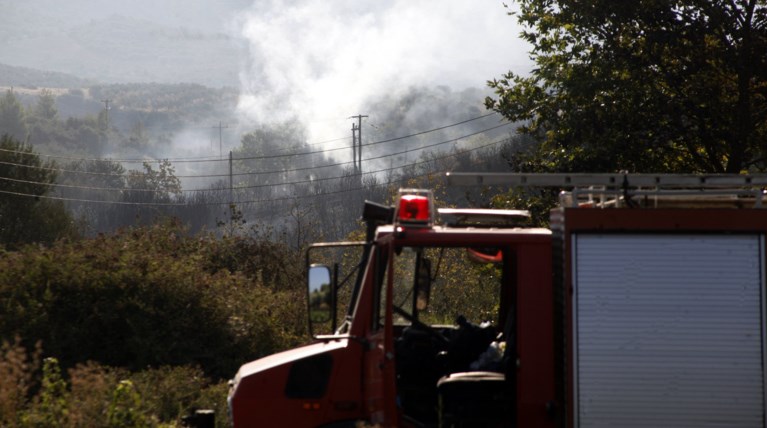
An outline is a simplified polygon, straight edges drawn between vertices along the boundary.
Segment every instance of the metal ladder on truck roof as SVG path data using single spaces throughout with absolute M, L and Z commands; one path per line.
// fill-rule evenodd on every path
M 668 174 L 612 173 L 483 173 L 449 172 L 445 174 L 449 186 L 461 186 L 552 187 L 563 189 L 560 199 L 560 205 L 573 207 L 586 206 L 600 207 L 641 206 L 645 207 L 678 206 L 683 205 L 693 207 L 743 207 L 750 205 L 756 208 L 762 208 L 767 184 L 767 174 L 746 175 L 732 174 Z

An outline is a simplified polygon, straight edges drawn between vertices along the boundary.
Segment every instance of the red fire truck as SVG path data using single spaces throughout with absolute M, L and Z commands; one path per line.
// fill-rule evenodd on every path
M 229 398 L 230 418 L 234 426 L 347 427 L 366 426 L 439 427 L 765 426 L 765 243 L 767 211 L 760 209 L 767 176 L 708 176 L 620 174 L 448 174 L 452 185 L 551 186 L 570 189 L 561 195 L 561 206 L 552 211 L 550 229 L 525 227 L 526 212 L 510 210 L 436 209 L 429 191 L 403 189 L 394 208 L 366 202 L 363 218 L 369 227 L 366 241 L 313 245 L 307 253 L 308 303 L 314 343 L 242 365 L 232 382 Z

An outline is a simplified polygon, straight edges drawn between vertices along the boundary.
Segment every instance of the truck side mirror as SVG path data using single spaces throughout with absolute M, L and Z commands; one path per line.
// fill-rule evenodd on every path
M 428 307 L 430 295 L 431 283 L 431 261 L 426 258 L 419 258 L 417 266 L 415 289 L 416 307 L 418 311 L 424 310 Z
M 310 266 L 308 273 L 308 302 L 310 329 L 315 325 L 323 324 L 328 322 L 334 317 L 333 310 L 334 291 L 332 286 L 331 273 L 330 268 L 324 265 L 314 264 Z

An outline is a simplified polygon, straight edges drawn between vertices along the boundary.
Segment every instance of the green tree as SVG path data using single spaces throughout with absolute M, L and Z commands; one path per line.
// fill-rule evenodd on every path
M 301 152 L 306 146 L 305 130 L 300 126 L 293 123 L 284 123 L 263 127 L 243 135 L 240 147 L 234 153 L 235 157 L 247 159 L 236 163 L 238 171 L 258 172 L 258 175 L 248 176 L 248 185 L 268 185 L 288 181 L 290 177 L 287 171 L 291 167 L 304 166 L 299 163 L 308 159 L 304 156 L 290 157 L 286 154 Z M 269 187 L 258 189 L 267 193 L 272 189 Z M 271 174 L 263 174 L 266 170 Z
M 29 142 L 38 146 L 49 145 L 55 147 L 61 147 L 65 142 L 65 137 L 62 133 L 63 129 L 58 119 L 58 112 L 55 105 L 55 97 L 50 90 L 44 88 L 41 92 L 35 105 L 26 117 L 29 134 Z
M 38 118 L 45 121 L 54 121 L 58 119 L 58 111 L 56 105 L 56 98 L 51 90 L 47 89 L 43 89 L 40 93 L 37 103 L 33 110 L 33 115 Z
M 62 237 L 75 237 L 78 233 L 77 226 L 60 200 L 46 199 L 57 179 L 55 163 L 42 161 L 29 145 L 17 141 L 7 135 L 0 138 L 0 245 L 5 245 L 12 249 L 27 243 L 50 243 Z
M 149 163 L 143 162 L 144 172 L 136 171 L 129 171 L 127 179 L 127 189 L 124 195 L 125 201 L 132 202 L 155 203 L 167 203 L 171 202 L 172 196 L 179 196 L 181 193 L 181 185 L 180 180 L 176 177 L 174 167 L 167 159 L 160 162 L 156 171 Z
M 105 133 L 101 128 L 97 116 L 88 116 L 81 118 L 68 118 L 61 124 L 62 132 L 72 148 L 80 153 L 92 154 L 101 152 Z
M 518 20 L 526 29 L 521 36 L 532 45 L 531 57 L 537 64 L 528 77 L 510 73 L 489 82 L 496 95 L 486 100 L 486 105 L 514 121 L 523 121 L 519 131 L 532 136 L 540 143 L 532 150 L 517 154 L 513 168 L 531 171 L 586 171 L 695 172 L 736 173 L 742 170 L 767 170 L 767 3 L 763 0 L 733 2 L 718 0 L 643 0 L 630 2 L 561 0 L 519 0 Z
M 94 199 L 106 201 L 119 201 L 126 184 L 125 169 L 121 163 L 108 159 L 97 159 L 89 160 L 85 159 L 71 162 L 64 167 L 57 181 L 72 187 L 62 187 L 58 190 L 58 194 L 69 199 Z
M 0 97 L 0 135 L 6 134 L 17 139 L 22 140 L 26 138 L 27 132 L 25 121 L 25 116 L 23 107 L 12 91 L 7 90 L 4 96 Z

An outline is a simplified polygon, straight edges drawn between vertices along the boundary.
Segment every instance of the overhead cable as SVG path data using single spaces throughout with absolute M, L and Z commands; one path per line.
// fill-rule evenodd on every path
M 62 159 L 70 161 L 106 162 L 123 163 L 158 163 L 162 162 L 181 163 L 222 162 L 228 162 L 228 158 L 224 158 L 211 156 L 195 158 L 137 159 L 83 158 L 58 155 L 40 154 L 7 149 L 0 149 L 0 151 L 14 153 L 57 159 Z M 399 137 L 364 144 L 361 146 L 366 147 L 401 140 L 442 130 L 488 117 L 497 114 L 497 112 L 492 112 L 483 115 L 447 125 Z M 232 160 L 242 160 L 271 159 L 283 157 L 290 157 L 325 153 L 342 150 L 348 150 L 348 147 L 336 148 L 304 152 L 235 158 Z M 317 143 L 309 144 L 310 146 L 348 139 L 351 137 L 344 137 Z
M 512 122 L 507 122 L 472 133 L 444 141 L 375 157 L 364 159 L 363 162 L 367 162 L 384 158 L 391 157 L 455 142 L 460 140 L 504 127 L 510 125 Z M 29 165 L 10 162 L 0 161 L 0 165 L 5 165 L 29 168 L 33 169 L 85 175 L 104 176 L 121 177 L 125 175 L 121 173 L 110 173 L 87 171 L 83 171 L 59 168 Z M 232 176 L 259 175 L 282 173 L 299 171 L 312 169 L 347 165 L 353 163 L 351 161 L 332 164 L 307 167 L 301 167 L 290 169 L 276 170 L 253 172 L 233 173 Z M 231 175 L 227 173 L 219 174 L 179 175 L 174 175 L 178 178 L 225 178 Z M 257 158 L 233 158 L 232 161 L 251 160 Z M 279 157 L 283 156 L 264 156 L 257 159 L 266 159 Z M 388 142 L 392 140 L 385 140 L 384 142 Z
M 148 206 L 171 206 L 175 207 L 229 205 L 231 202 L 204 202 L 200 203 L 160 202 L 138 202 L 85 199 L 46 195 L 37 195 L 19 192 L 0 190 L 0 194 L 7 194 L 25 197 L 73 202 L 121 205 Z M 362 173 L 361 175 L 372 175 L 425 164 L 438 160 L 446 159 L 506 142 L 508 138 L 488 144 L 457 152 L 444 156 L 400 166 L 381 169 Z M 319 197 L 330 194 L 343 193 L 358 190 L 365 190 L 364 186 L 357 189 L 348 189 L 311 195 L 305 195 L 245 201 L 233 201 L 233 203 L 242 204 L 265 203 L 286 200 L 303 199 L 313 197 Z M 310 183 L 321 181 L 337 180 L 352 177 L 350 176 L 341 176 L 309 180 L 254 186 L 238 187 L 231 190 L 241 190 L 251 188 L 286 186 Z M 135 191 L 160 192 L 167 194 L 167 190 L 157 189 L 129 189 L 107 188 L 96 188 L 73 186 L 67 186 L 90 190 L 112 190 L 128 192 Z M 18 181 L 41 185 L 50 185 L 49 183 L 31 182 L 0 177 L 0 180 Z M 208 192 L 224 191 L 229 192 L 229 187 L 219 189 L 204 189 Z M 418 177 L 436 173 L 431 172 L 416 176 Z

